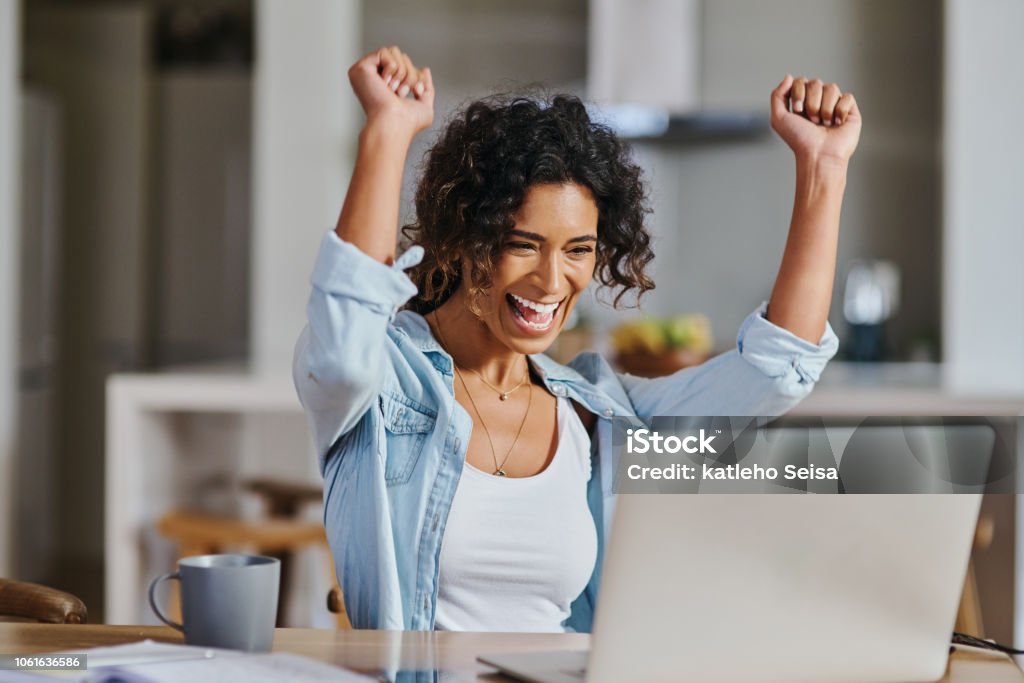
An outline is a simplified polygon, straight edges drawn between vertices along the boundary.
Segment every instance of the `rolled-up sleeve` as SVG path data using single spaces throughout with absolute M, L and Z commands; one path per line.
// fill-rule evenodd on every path
M 423 250 L 421 246 L 414 246 L 404 252 L 391 267 L 367 255 L 354 245 L 340 239 L 333 230 L 325 235 L 320 245 L 311 280 L 314 290 L 314 300 L 318 291 L 330 296 L 346 298 L 360 303 L 375 312 L 390 317 L 417 292 L 416 286 L 403 271 L 417 264 L 422 260 Z
M 826 365 L 838 350 L 838 339 L 828 323 L 818 344 L 813 344 L 774 324 L 765 317 L 766 303 L 762 303 L 760 307 L 748 316 L 740 327 L 735 348 L 695 367 L 682 370 L 666 377 L 651 379 L 623 376 L 623 383 L 638 415 L 782 415 L 810 393 Z
M 312 288 L 307 307 L 307 323 L 296 345 L 293 361 L 293 378 L 299 398 L 307 412 L 321 464 L 326 453 L 337 438 L 354 426 L 380 391 L 387 360 L 387 326 L 399 308 L 417 293 L 417 288 L 403 270 L 419 263 L 423 254 L 422 248 L 414 245 L 389 266 L 367 255 L 352 244 L 342 241 L 332 230 L 322 240 L 311 279 Z

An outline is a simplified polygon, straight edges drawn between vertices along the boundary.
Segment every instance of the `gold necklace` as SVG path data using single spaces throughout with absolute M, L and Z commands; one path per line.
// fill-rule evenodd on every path
M 528 385 L 528 405 L 512 444 L 499 465 L 496 455 L 496 451 L 490 433 L 460 370 L 453 357 L 453 366 L 458 377 L 483 428 L 489 444 L 495 468 L 493 475 L 503 477 L 508 476 L 503 467 L 511 455 L 520 437 L 528 417 L 532 403 L 532 383 Z M 448 349 L 448 345 L 441 327 L 439 319 L 435 310 L 434 317 L 441 343 Z M 522 386 L 522 382 L 508 393 Z M 502 396 L 500 400 L 506 400 L 507 396 Z M 482 376 L 477 376 L 486 383 Z M 527 367 L 527 378 L 530 376 Z
M 511 455 L 522 432 L 528 417 L 532 403 L 532 384 L 528 385 L 528 405 L 518 430 L 512 444 L 499 465 L 491 436 L 483 418 L 473 398 L 457 365 L 453 363 L 456 372 L 460 380 L 484 431 L 489 443 L 495 468 L 493 475 L 503 477 L 508 475 L 503 468 Z
M 480 373 L 472 368 L 467 368 L 472 372 L 486 385 L 497 393 L 501 401 L 506 401 L 512 393 L 526 383 L 529 378 L 529 369 L 527 366 L 527 369 L 522 380 L 515 386 L 510 389 L 504 391 L 493 385 Z

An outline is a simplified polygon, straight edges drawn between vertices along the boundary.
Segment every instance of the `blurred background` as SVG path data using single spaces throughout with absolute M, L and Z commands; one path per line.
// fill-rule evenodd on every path
M 857 96 L 866 125 L 849 173 L 831 320 L 844 345 L 802 411 L 820 414 L 1022 414 L 1024 410 L 1024 142 L 1019 121 L 1024 50 L 1014 31 L 1024 23 L 1024 5 L 1014 0 L 645 0 L 627 3 L 610 0 L 0 0 L 0 575 L 53 584 L 84 597 L 94 622 L 153 622 L 140 597 L 149 580 L 189 552 L 241 546 L 288 555 L 291 597 L 282 620 L 294 625 L 333 625 L 322 603 L 333 572 L 317 531 L 322 510 L 314 458 L 289 375 L 292 346 L 303 324 L 309 274 L 319 239 L 335 224 L 363 119 L 344 74 L 368 50 L 395 43 L 433 72 L 438 94 L 436 128 L 418 138 L 407 168 L 402 212 L 408 221 L 419 160 L 453 110 L 471 98 L 532 84 L 589 98 L 596 112 L 630 138 L 651 185 L 656 287 L 637 310 L 614 311 L 590 297 L 552 353 L 564 358 L 590 347 L 637 374 L 661 374 L 732 347 L 739 324 L 770 292 L 784 245 L 795 187 L 792 155 L 767 127 L 769 93 L 787 72 L 836 82 Z M 996 529 L 990 548 L 976 560 L 990 634 L 1010 642 L 1021 595 L 1015 500 L 987 501 Z

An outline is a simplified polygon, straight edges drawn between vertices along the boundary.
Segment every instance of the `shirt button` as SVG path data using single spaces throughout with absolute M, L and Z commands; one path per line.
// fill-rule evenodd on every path
M 561 384 L 555 384 L 552 389 L 553 393 L 558 396 L 564 396 L 566 393 L 566 388 Z
M 457 453 L 460 451 L 461 447 L 461 439 L 457 437 L 456 437 L 453 444 L 455 452 Z
M 607 408 L 603 411 L 603 415 L 606 417 L 612 417 L 614 416 L 614 412 L 612 408 Z

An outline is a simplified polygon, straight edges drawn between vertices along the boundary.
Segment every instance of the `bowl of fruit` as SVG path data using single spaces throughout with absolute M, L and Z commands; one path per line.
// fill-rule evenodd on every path
M 687 314 L 664 318 L 646 317 L 622 324 L 612 330 L 611 337 L 615 365 L 623 372 L 644 377 L 664 376 L 686 367 L 700 364 L 708 358 L 713 342 L 709 320 L 703 314 Z

